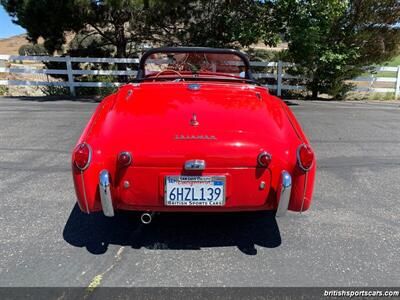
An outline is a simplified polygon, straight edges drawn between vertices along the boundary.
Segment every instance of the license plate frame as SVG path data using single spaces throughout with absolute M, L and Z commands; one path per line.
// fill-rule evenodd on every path
M 177 175 L 166 175 L 164 178 L 164 204 L 167 206 L 201 206 L 218 207 L 225 206 L 226 200 L 226 176 L 224 175 L 195 176 Z M 209 188 L 213 186 L 222 186 L 222 199 L 217 201 L 211 200 L 194 199 L 188 200 L 183 199 L 179 201 L 180 200 L 172 200 L 168 199 L 168 188 L 171 183 L 169 179 L 175 180 L 177 182 L 183 182 L 182 187 L 190 187 L 192 191 L 197 189 L 195 187 L 193 190 L 189 183 L 198 184 L 197 188 Z M 202 186 L 200 182 L 206 182 Z M 195 192 L 191 192 L 193 196 Z M 221 198 L 218 195 L 217 199 Z M 218 184 L 214 183 L 218 182 Z

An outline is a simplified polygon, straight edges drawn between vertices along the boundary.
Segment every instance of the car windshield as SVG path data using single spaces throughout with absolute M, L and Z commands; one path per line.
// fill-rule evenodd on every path
M 222 78 L 239 79 L 248 78 L 248 62 L 242 53 L 231 50 L 211 49 L 202 51 L 196 50 L 190 50 L 189 47 L 187 51 L 180 49 L 178 51 L 161 49 L 159 53 L 156 49 L 149 53 L 145 54 L 142 58 L 140 65 L 141 71 L 141 79 L 154 79 L 158 78 L 163 79 L 170 79 L 194 77 Z

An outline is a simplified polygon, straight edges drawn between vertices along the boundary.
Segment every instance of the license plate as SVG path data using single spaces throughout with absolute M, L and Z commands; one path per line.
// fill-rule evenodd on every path
M 226 180 L 225 176 L 165 176 L 165 205 L 172 206 L 223 206 L 225 203 L 225 190 Z

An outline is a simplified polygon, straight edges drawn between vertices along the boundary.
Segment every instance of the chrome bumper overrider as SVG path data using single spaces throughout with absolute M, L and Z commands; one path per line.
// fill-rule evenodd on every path
M 99 187 L 101 202 L 103 212 L 105 216 L 112 217 L 114 216 L 114 212 L 111 195 L 110 188 L 110 178 L 108 170 L 104 170 L 100 172 L 99 177 Z
M 290 197 L 291 195 L 292 179 L 290 175 L 287 171 L 282 171 L 281 176 L 281 193 L 277 211 L 275 216 L 279 217 L 284 216 L 288 208 Z

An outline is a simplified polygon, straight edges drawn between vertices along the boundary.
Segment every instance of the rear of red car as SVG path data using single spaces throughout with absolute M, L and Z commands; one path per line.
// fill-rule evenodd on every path
M 146 82 L 124 86 L 117 93 L 103 100 L 79 140 L 73 156 L 73 174 L 79 205 L 83 211 L 88 212 L 103 210 L 106 215 L 112 216 L 117 209 L 147 211 L 215 211 L 276 210 L 283 214 L 286 210 L 303 211 L 310 207 L 315 173 L 315 158 L 302 131 L 287 106 L 280 100 L 270 95 L 265 88 L 245 83 L 210 82 L 198 80 L 197 82 Z

